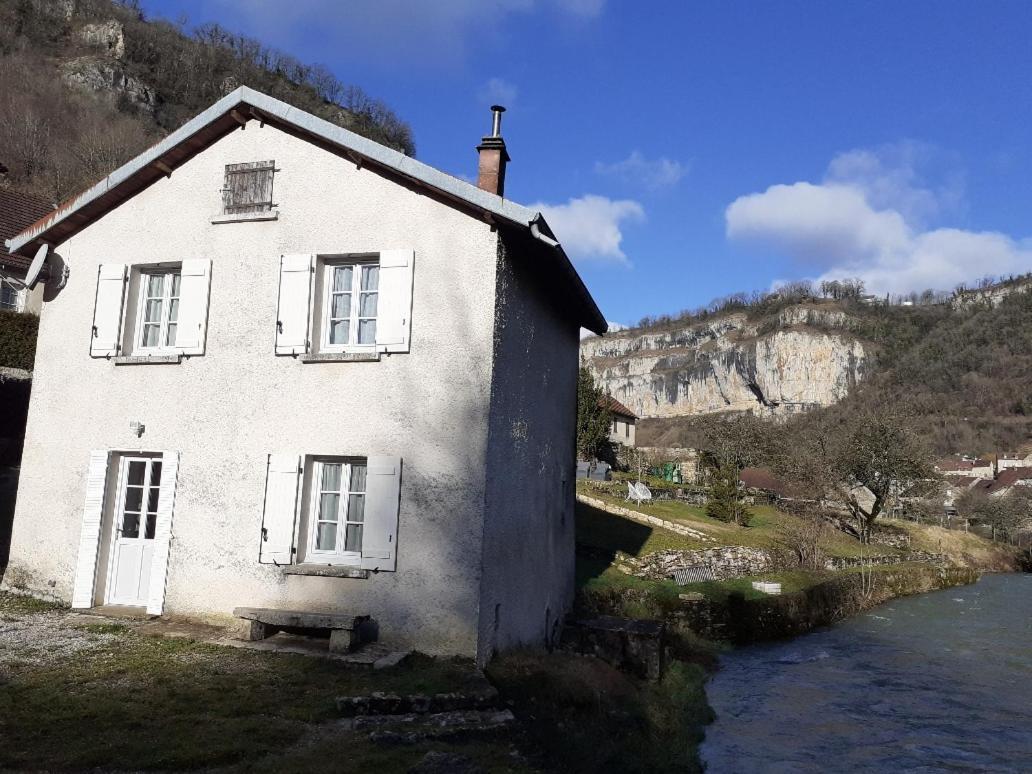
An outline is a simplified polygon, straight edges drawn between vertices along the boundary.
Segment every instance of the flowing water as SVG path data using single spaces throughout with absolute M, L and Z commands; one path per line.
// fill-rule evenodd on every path
M 988 575 L 973 585 L 894 600 L 846 622 L 785 642 L 738 649 L 721 659 L 721 668 L 706 689 L 718 719 L 708 729 L 702 751 L 708 774 L 837 772 L 1032 772 L 1032 575 Z

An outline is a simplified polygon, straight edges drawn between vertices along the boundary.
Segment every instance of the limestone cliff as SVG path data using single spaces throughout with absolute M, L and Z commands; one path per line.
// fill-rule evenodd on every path
M 694 323 L 660 329 L 629 330 L 584 340 L 581 349 L 582 361 L 602 387 L 642 417 L 680 417 L 723 411 L 749 411 L 765 415 L 782 415 L 839 401 L 863 376 L 868 353 L 862 342 L 850 333 L 854 321 L 844 311 L 799 305 L 783 309 L 775 319 L 752 320 L 744 313 L 734 313 Z

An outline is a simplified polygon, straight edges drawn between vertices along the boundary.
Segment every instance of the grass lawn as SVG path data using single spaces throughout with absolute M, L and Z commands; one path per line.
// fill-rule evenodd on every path
M 431 749 L 462 753 L 490 771 L 517 771 L 510 740 L 480 741 L 457 745 L 433 741 L 406 746 L 382 747 L 371 742 L 366 734 L 340 728 L 334 698 L 380 691 L 411 693 L 440 692 L 461 689 L 471 674 L 470 662 L 424 658 L 392 670 L 365 671 L 330 660 L 207 645 L 185 640 L 148 638 L 119 623 L 79 624 L 64 611 L 50 610 L 30 600 L 0 593 L 0 768 L 22 770 L 89 770 L 208 769 L 238 771 L 406 771 Z
M 657 500 L 639 505 L 625 501 L 622 497 L 598 490 L 585 481 L 578 481 L 578 493 L 601 500 L 611 505 L 629 508 L 656 517 L 683 523 L 706 534 L 714 540 L 716 545 L 737 545 L 761 548 L 776 548 L 783 530 L 799 523 L 799 518 L 768 505 L 759 505 L 749 508 L 752 515 L 749 526 L 744 527 L 719 521 L 706 515 L 704 507 L 691 505 L 679 500 Z M 860 541 L 842 532 L 829 531 L 825 543 L 825 552 L 831 557 L 854 557 L 860 554 Z M 660 533 L 641 553 L 620 549 L 637 556 L 664 548 L 712 548 L 712 544 L 695 543 L 665 530 L 655 530 Z M 685 541 L 684 545 L 665 545 L 669 542 L 668 534 Z M 878 546 L 879 553 L 893 554 L 898 552 L 887 546 Z M 590 523 L 585 526 L 590 535 L 598 530 Z M 581 525 L 578 521 L 578 540 L 581 541 Z M 651 548 L 657 543 L 662 544 L 660 548 Z M 617 527 L 610 527 L 610 531 L 617 531 Z

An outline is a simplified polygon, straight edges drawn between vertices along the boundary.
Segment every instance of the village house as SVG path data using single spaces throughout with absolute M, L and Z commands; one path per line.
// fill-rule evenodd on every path
M 573 596 L 575 415 L 579 328 L 605 332 L 605 321 L 541 214 L 502 197 L 508 156 L 496 109 L 492 133 L 479 144 L 479 184 L 470 184 L 243 86 L 99 183 L 8 242 L 11 254 L 31 257 L 43 244 L 69 268 L 67 284 L 43 303 L 35 373 L 8 568 L 2 585 L 70 602 L 73 608 L 112 606 L 229 621 L 236 608 L 371 616 L 381 643 L 437 654 L 460 654 L 484 661 L 499 648 L 553 642 Z
M 39 314 L 43 299 L 43 284 L 28 290 L 24 282 L 32 257 L 12 254 L 4 248 L 6 242 L 54 209 L 44 198 L 0 187 L 0 310 Z
M 610 443 L 631 447 L 635 447 L 635 433 L 637 416 L 622 403 L 611 396 L 605 395 L 600 401 L 603 407 L 609 410 L 611 417 L 611 423 L 609 439 Z
M 32 325 L 15 325 L 10 320 L 4 322 L 8 329 L 8 345 L 0 362 L 0 479 L 0 569 L 5 564 L 16 495 L 18 465 L 22 447 L 31 385 L 31 365 Z M 5 242 L 54 209 L 47 201 L 39 197 L 0 187 L 0 312 L 11 314 L 38 314 L 42 303 L 43 284 L 27 289 L 25 280 L 32 259 L 11 254 L 4 247 Z M 0 179 L 5 170 L 0 164 Z

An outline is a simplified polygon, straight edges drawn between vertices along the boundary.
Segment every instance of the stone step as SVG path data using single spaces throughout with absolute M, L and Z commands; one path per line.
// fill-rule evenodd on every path
M 441 712 L 359 716 L 341 721 L 342 727 L 354 731 L 367 733 L 370 740 L 383 745 L 398 745 L 413 744 L 427 740 L 447 740 L 454 741 L 491 736 L 506 730 L 514 723 L 515 718 L 510 710 L 493 708 L 478 710 L 456 710 Z
M 343 716 L 349 718 L 364 716 L 394 716 L 414 714 L 421 715 L 455 711 L 496 709 L 499 704 L 499 692 L 481 675 L 474 679 L 473 684 L 465 690 L 447 693 L 405 695 L 385 692 L 375 692 L 368 695 L 338 697 L 336 701 L 338 712 Z

